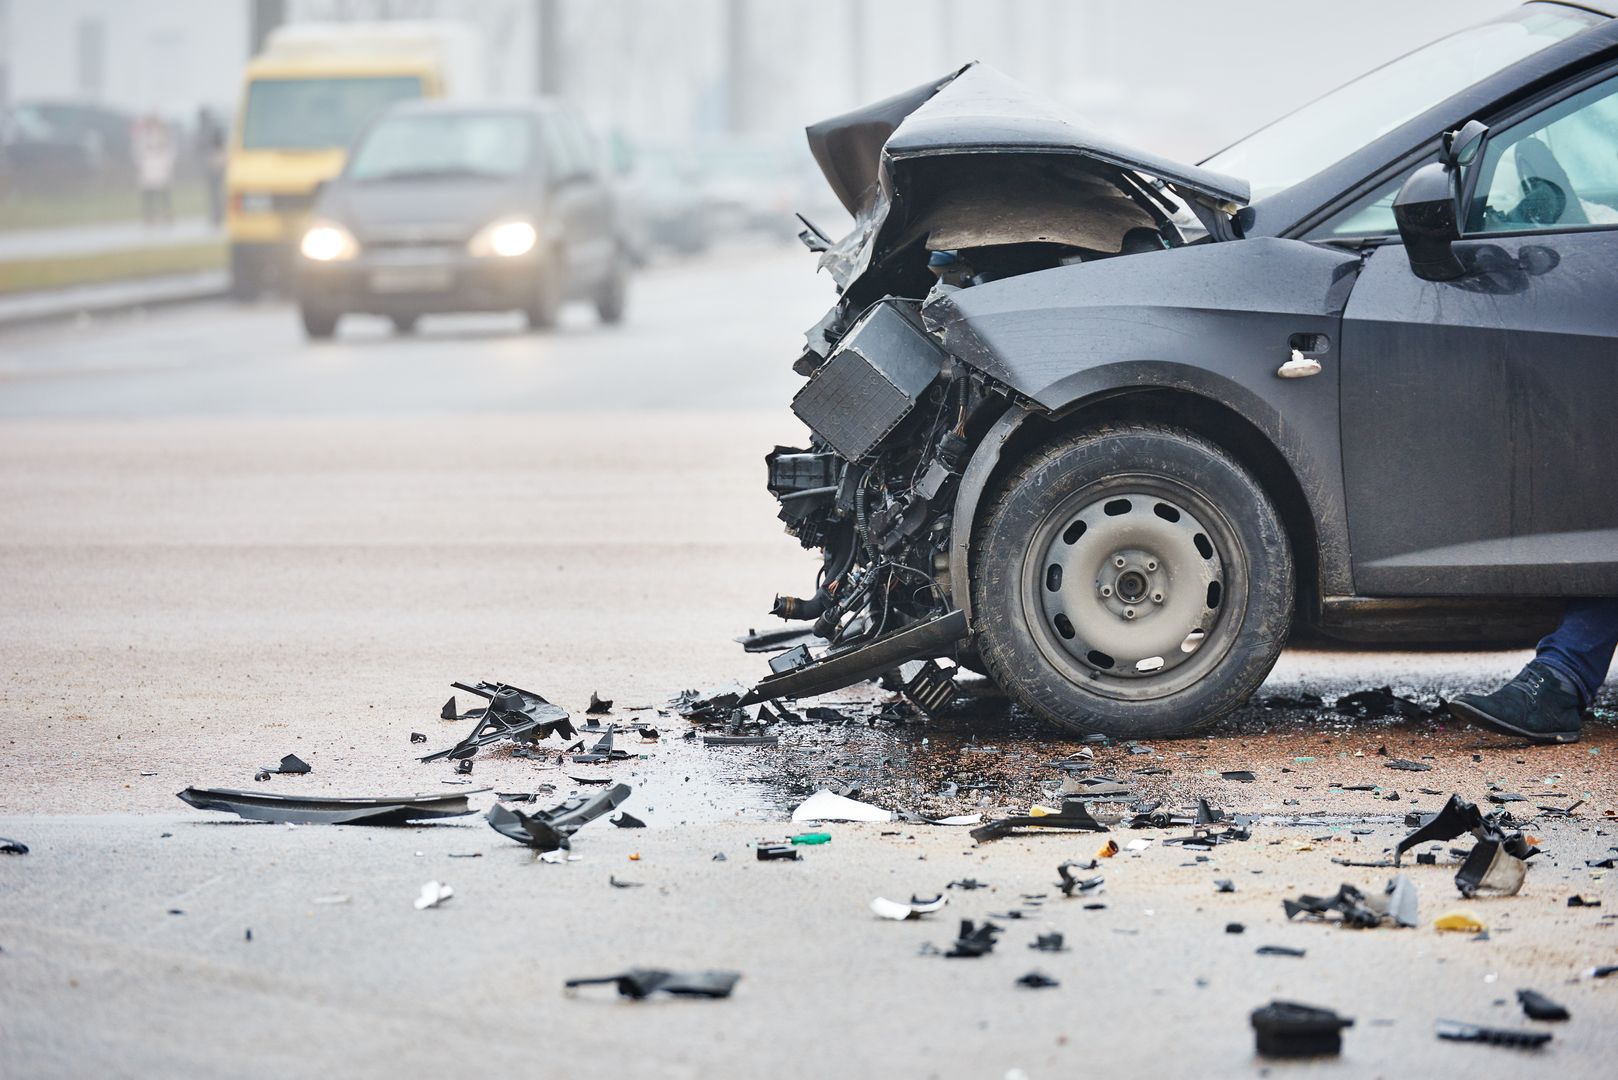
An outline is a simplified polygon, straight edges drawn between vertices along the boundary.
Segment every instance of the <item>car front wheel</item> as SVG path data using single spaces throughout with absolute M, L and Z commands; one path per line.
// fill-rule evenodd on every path
M 321 340 L 333 338 L 341 314 L 305 303 L 300 306 L 300 316 L 306 336 L 314 340 Z
M 1293 609 L 1293 565 L 1288 539 L 1270 499 L 1249 473 L 1221 449 L 1189 432 L 1150 424 L 1096 429 L 1039 449 L 1012 470 L 982 513 L 974 542 L 973 596 L 976 645 L 991 678 L 1028 709 L 1069 729 L 1127 737 L 1167 737 L 1203 728 L 1241 704 L 1264 681 L 1286 640 Z

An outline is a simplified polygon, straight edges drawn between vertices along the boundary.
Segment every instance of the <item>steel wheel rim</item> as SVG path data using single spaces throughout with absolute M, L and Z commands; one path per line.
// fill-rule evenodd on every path
M 1117 700 L 1148 700 L 1172 695 L 1198 682 L 1230 651 L 1244 610 L 1246 570 L 1234 532 L 1224 514 L 1194 490 L 1161 476 L 1114 476 L 1071 494 L 1048 514 L 1030 540 L 1022 570 L 1024 614 L 1037 646 L 1056 670 L 1089 693 Z

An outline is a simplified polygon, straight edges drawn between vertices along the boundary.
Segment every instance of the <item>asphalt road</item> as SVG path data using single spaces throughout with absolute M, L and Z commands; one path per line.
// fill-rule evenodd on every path
M 0 833 L 33 844 L 29 856 L 0 856 L 0 1075 L 427 1075 L 492 1067 L 533 1075 L 1052 1076 L 1084 1070 L 1193 1076 L 1257 1076 L 1246 1012 L 1274 997 L 1300 998 L 1358 1017 L 1343 1058 L 1349 1075 L 1601 1075 L 1618 1046 L 1618 980 L 1577 980 L 1581 969 L 1618 962 L 1610 873 L 1583 864 L 1613 853 L 1618 741 L 1607 709 L 1580 745 L 1534 750 L 1432 718 L 1349 720 L 1329 707 L 1338 694 L 1385 683 L 1424 702 L 1509 675 L 1526 654 L 1289 650 L 1256 703 L 1204 738 L 1096 750 L 1097 767 L 1174 806 L 1200 795 L 1260 819 L 1252 839 L 1201 863 L 1161 844 L 1106 865 L 1108 910 L 1047 900 L 980 961 L 917 955 L 923 942 L 947 946 L 955 918 L 1005 914 L 1027 894 L 1053 894 L 1055 863 L 1092 854 L 1098 838 L 1044 836 L 975 847 L 958 829 L 841 825 L 799 865 L 756 864 L 748 844 L 786 834 L 785 810 L 820 783 L 858 783 L 867 798 L 904 810 L 1003 814 L 1055 795 L 1050 761 L 1078 748 L 978 686 L 971 701 L 929 725 L 819 725 L 789 730 L 780 748 L 706 750 L 680 739 L 689 725 L 654 708 L 680 690 L 757 677 L 763 666 L 729 639 L 763 617 L 772 593 L 807 588 L 815 563 L 780 532 L 762 485 L 762 452 L 802 434 L 786 409 L 799 337 L 831 295 L 804 254 L 752 247 L 648 272 L 638 282 L 627 326 L 601 329 L 582 307 L 544 337 L 501 317 L 428 320 L 414 339 L 359 319 L 336 342 L 306 345 L 288 308 L 205 305 L 0 335 Z M 173 794 L 190 784 L 251 788 L 254 769 L 292 751 L 315 767 L 262 788 L 325 795 L 455 790 L 452 769 L 414 760 L 467 727 L 437 718 L 453 680 L 509 679 L 580 713 L 593 690 L 664 734 L 611 768 L 481 754 L 471 782 L 500 790 L 569 789 L 587 772 L 630 782 L 644 833 L 590 825 L 571 865 L 542 865 L 477 820 L 405 831 L 239 825 L 182 807 Z M 1375 890 L 1387 874 L 1331 862 L 1372 857 L 1403 832 L 1403 813 L 1497 790 L 1579 810 L 1535 825 L 1546 849 L 1521 897 L 1475 903 L 1493 930 L 1487 943 L 1431 930 L 1431 917 L 1458 903 L 1448 866 L 1412 868 L 1422 894 L 1422 927 L 1361 933 L 1284 922 L 1279 900 L 1351 881 Z M 729 1002 L 634 1003 L 560 993 L 563 978 L 639 965 L 731 967 L 745 976 Z M 1528 1027 L 1510 998 L 1533 985 L 1575 1014 L 1537 1055 L 1435 1041 L 1437 1015 Z M 924 923 L 881 924 L 865 910 L 871 897 L 934 893 L 965 875 L 990 882 Z M 409 902 L 430 877 L 456 885 L 449 906 L 417 913 Z M 1012 980 L 1038 966 L 1063 981 L 1056 990 L 1020 991 Z M 1064 931 L 1071 953 L 1027 950 L 1035 929 Z M 1320 692 L 1323 707 L 1266 707 L 1266 697 Z M 1254 956 L 1260 943 L 1307 947 L 1303 960 Z M 858 717 L 877 694 L 864 687 L 839 698 Z M 1608 900 L 1605 908 L 1566 908 L 1571 893 Z M 1389 758 L 1420 760 L 1428 772 L 1388 771 Z

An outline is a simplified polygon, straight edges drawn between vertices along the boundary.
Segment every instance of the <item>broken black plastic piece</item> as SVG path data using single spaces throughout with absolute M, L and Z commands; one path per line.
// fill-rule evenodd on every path
M 410 735 L 410 742 L 413 744 L 425 743 L 427 741 L 427 737 L 424 733 L 412 732 Z
M 179 798 L 198 809 L 223 811 L 248 819 L 275 823 L 320 824 L 399 825 L 412 821 L 467 815 L 473 812 L 467 803 L 467 797 L 489 789 L 482 789 L 450 794 L 416 795 L 391 798 L 337 798 L 285 795 L 228 789 L 201 789 L 192 787 L 177 794 Z
M 1338 1055 L 1341 1050 L 1341 1031 L 1354 1025 L 1354 1019 L 1339 1016 L 1333 1010 L 1284 1001 L 1272 1001 L 1270 1004 L 1254 1011 L 1250 1019 L 1255 1032 L 1257 1053 L 1265 1057 L 1284 1058 Z
M 801 853 L 797 847 L 789 843 L 787 844 L 771 844 L 759 845 L 756 849 L 756 857 L 758 861 L 797 861 L 801 859 Z
M 1543 1021 L 1565 1021 L 1571 1018 L 1565 1007 L 1532 989 L 1521 989 L 1516 992 L 1518 1000 L 1525 1014 L 1531 1019 Z
M 565 984 L 566 989 L 573 990 L 581 986 L 608 984 L 615 985 L 621 996 L 639 1000 L 658 992 L 681 996 L 717 999 L 728 998 L 741 976 L 739 972 L 709 971 L 690 973 L 678 973 L 653 969 L 633 969 L 620 975 L 569 979 Z
M 762 734 L 756 735 L 735 735 L 727 734 L 709 735 L 705 734 L 701 737 L 705 746 L 774 746 L 779 744 L 779 736 Z
M 457 761 L 456 773 L 460 775 L 468 775 L 472 773 L 473 769 L 473 761 L 469 758 L 465 758 Z
M 1034 971 L 1026 974 L 1016 980 L 1016 985 L 1032 989 L 1054 988 L 1060 985 L 1059 981 L 1038 971 Z
M 614 748 L 615 728 L 609 727 L 588 752 L 573 754 L 570 760 L 575 763 L 584 764 L 598 764 L 614 761 L 627 760 L 631 755 L 626 751 Z
M 592 690 L 590 701 L 585 711 L 589 715 L 597 715 L 611 712 L 613 707 L 613 700 L 600 698 L 596 692 Z
M 799 644 L 772 657 L 767 661 L 772 673 L 778 675 L 806 666 L 812 662 L 812 657 L 807 644 Z
M 1393 759 L 1383 763 L 1385 768 L 1406 771 L 1431 771 L 1431 765 L 1421 762 L 1403 759 Z
M 974 958 L 986 955 L 992 951 L 996 942 L 996 937 L 1003 929 L 987 920 L 978 925 L 971 920 L 962 920 L 958 937 L 949 951 L 945 952 L 944 956 L 950 958 Z
M 1084 879 L 1079 878 L 1073 873 L 1073 869 L 1094 869 L 1097 864 L 1093 859 L 1086 863 L 1064 862 L 1057 867 L 1060 878 L 1058 885 L 1065 897 L 1083 896 L 1094 892 L 1104 884 L 1104 876 L 1100 875 Z
M 1522 1048 L 1536 1048 L 1552 1040 L 1552 1032 L 1500 1028 L 1443 1019 L 1436 1021 L 1436 1034 L 1440 1039 L 1483 1043 L 1492 1045 Z
M 1334 911 L 1339 915 L 1343 926 L 1357 928 L 1372 928 L 1380 924 L 1383 914 L 1368 906 L 1363 892 L 1351 884 L 1343 883 L 1335 895 L 1328 897 L 1322 897 L 1306 894 L 1283 902 L 1286 915 L 1289 920 L 1300 914 L 1307 914 L 1323 918 Z
M 1064 935 L 1058 931 L 1050 933 L 1038 935 L 1035 941 L 1029 945 L 1030 949 L 1048 952 L 1064 952 L 1068 950 L 1064 943 Z
M 936 716 L 949 706 L 954 699 L 956 690 L 954 671 L 945 669 L 934 660 L 930 659 L 923 662 L 912 662 L 899 668 L 904 681 L 903 692 L 906 698 L 929 716 Z
M 1234 770 L 1230 771 L 1225 771 L 1220 774 L 1224 779 L 1244 783 L 1250 783 L 1255 781 L 1256 777 L 1251 771 L 1243 770 Z
M 451 685 L 456 688 L 486 698 L 488 707 L 469 710 L 465 715 L 455 715 L 453 696 L 445 706 L 442 713 L 444 719 L 477 719 L 473 730 L 453 747 L 421 757 L 420 761 L 427 762 L 448 758 L 471 758 L 481 747 L 506 739 L 522 742 L 534 742 L 558 733 L 564 738 L 572 738 L 575 733 L 567 712 L 536 694 L 509 685 L 480 682 L 474 686 L 458 682 Z
M 589 797 L 577 796 L 567 799 L 550 810 L 525 814 L 497 803 L 488 812 L 485 819 L 498 832 L 542 852 L 570 848 L 572 835 L 585 824 L 612 811 L 625 801 L 632 792 L 628 785 L 618 784 L 608 790 Z
M 1277 956 L 1297 958 L 1303 958 L 1306 954 L 1306 950 L 1297 948 L 1275 945 L 1265 945 L 1258 947 L 1255 951 L 1256 955 L 1265 956 Z
M 1337 713 L 1365 719 L 1398 716 L 1404 719 L 1420 719 L 1433 716 L 1444 711 L 1442 704 L 1436 708 L 1431 709 L 1412 700 L 1394 694 L 1390 686 L 1365 690 L 1342 696 L 1334 703 Z
M 646 823 L 642 820 L 637 818 L 627 812 L 620 812 L 616 817 L 609 819 L 612 824 L 620 828 L 646 828 Z
M 311 767 L 295 755 L 289 754 L 284 756 L 276 766 L 263 766 L 256 772 L 254 777 L 255 781 L 266 781 L 272 774 L 295 775 L 307 774 L 311 771 Z
M 28 846 L 22 842 L 6 838 L 0 837 L 0 854 L 17 855 L 27 854 L 29 850 Z
M 1016 816 L 989 823 L 972 830 L 971 835 L 975 841 L 984 842 L 1002 838 L 1017 830 L 1025 828 L 1105 832 L 1108 828 L 1095 820 L 1082 800 L 1075 798 L 1065 798 L 1058 814 L 1039 816 Z

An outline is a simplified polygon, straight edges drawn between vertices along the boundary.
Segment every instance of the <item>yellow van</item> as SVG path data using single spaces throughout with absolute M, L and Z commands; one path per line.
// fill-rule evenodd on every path
M 453 21 L 287 25 L 272 32 L 263 51 L 249 62 L 227 164 L 228 214 L 232 292 L 248 299 L 270 286 L 284 286 L 289 278 L 290 257 L 318 188 L 341 170 L 349 144 L 377 116 L 396 101 L 426 97 L 481 96 L 482 66 L 471 27 Z

